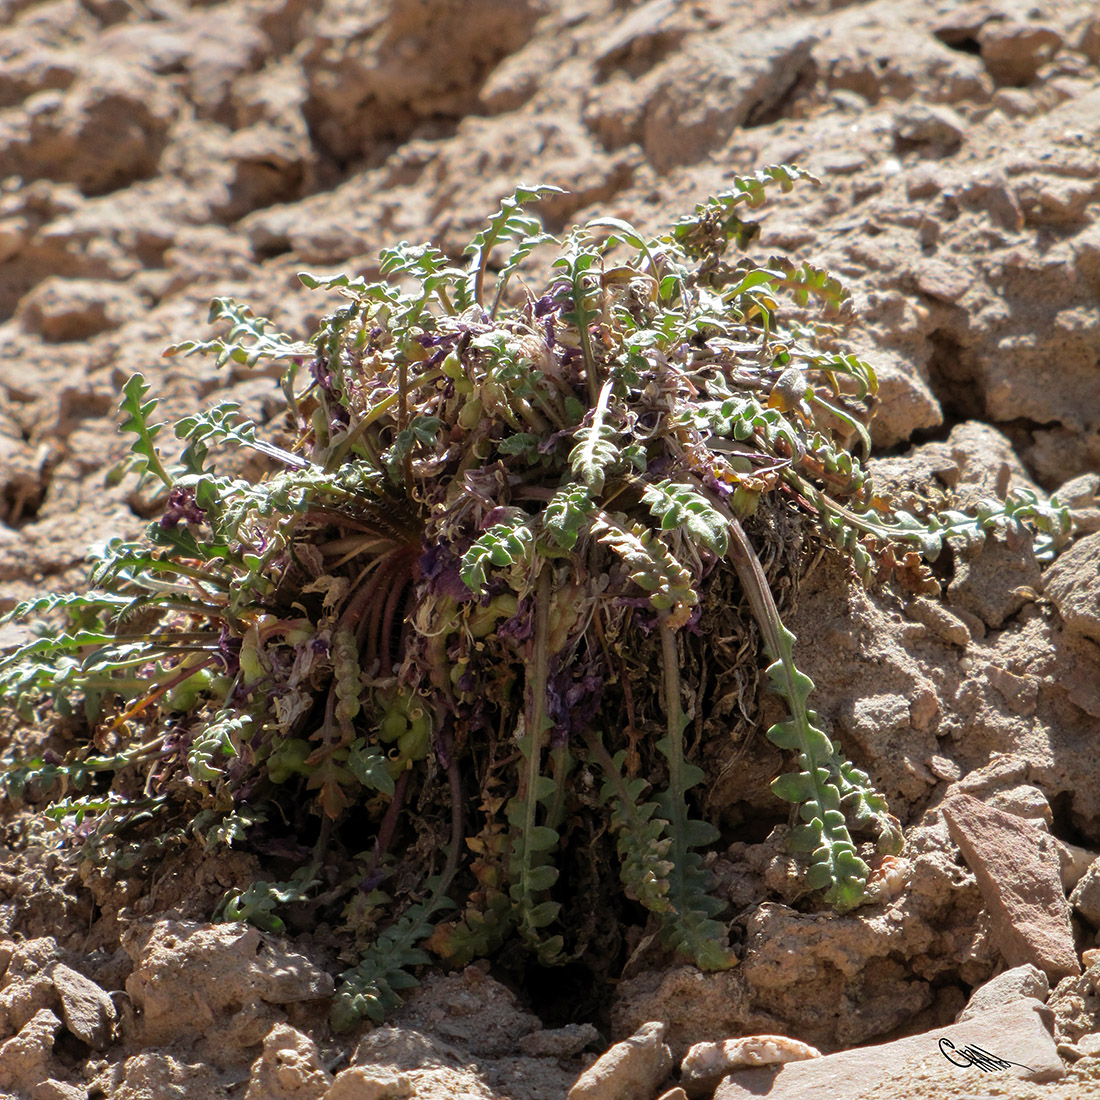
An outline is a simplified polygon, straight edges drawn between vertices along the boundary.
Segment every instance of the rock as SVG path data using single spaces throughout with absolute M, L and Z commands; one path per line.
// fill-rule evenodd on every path
M 122 64 L 138 59 L 145 69 L 156 75 L 177 74 L 188 103 L 193 106 L 198 117 L 225 123 L 233 117 L 230 104 L 233 88 L 247 75 L 263 66 L 269 51 L 264 36 L 249 18 L 227 18 L 221 11 L 174 12 L 168 19 L 132 22 L 111 28 L 99 36 L 97 45 L 102 54 Z
M 821 1052 L 814 1047 L 782 1035 L 755 1035 L 725 1041 L 720 1043 L 698 1043 L 690 1049 L 681 1066 L 681 1081 L 684 1091 L 695 1100 L 710 1096 L 723 1077 L 740 1068 L 782 1064 L 791 1061 L 822 1057 Z
M 328 1091 L 324 1093 L 323 1100 L 407 1100 L 414 1095 L 414 1087 L 409 1077 L 379 1072 L 368 1067 L 356 1066 L 341 1071 Z M 476 1096 L 470 1100 L 479 1100 Z M 418 1089 L 415 1094 L 420 1094 Z
M 50 976 L 61 1002 L 62 1016 L 66 1027 L 72 1034 L 95 1050 L 103 1051 L 111 1044 L 118 1015 L 111 998 L 100 986 L 82 974 L 58 961 L 51 969 Z
M 947 798 L 942 808 L 951 835 L 975 876 L 991 916 L 996 941 L 1010 967 L 1031 963 L 1055 979 L 1080 973 L 1069 922 L 1069 910 L 1061 885 L 1060 863 L 1053 840 L 1030 821 L 988 806 L 972 796 L 960 793 Z
M 1075 530 L 1082 533 L 1092 533 L 1100 529 L 1100 474 L 1090 473 L 1069 480 L 1060 485 L 1056 494 L 1059 501 L 1067 507 L 1074 522 Z
M 972 637 L 965 623 L 942 604 L 932 599 L 917 596 L 910 598 L 906 605 L 906 613 L 910 618 L 927 626 L 939 637 L 950 644 L 964 648 L 972 641 Z
M 0 1087 L 22 1089 L 28 1089 L 51 1076 L 49 1069 L 53 1060 L 53 1047 L 57 1033 L 62 1027 L 61 1021 L 51 1010 L 44 1008 L 37 1012 L 24 1025 L 15 1036 L 0 1045 Z
M 318 1100 L 333 1082 L 333 1077 L 323 1067 L 315 1044 L 312 1039 L 286 1024 L 276 1024 L 264 1039 L 263 1054 L 252 1064 L 250 1081 L 244 1100 Z
M 30 1100 L 87 1100 L 88 1092 L 86 1087 L 50 1078 L 34 1085 L 30 1091 Z
M 99 333 L 118 327 L 143 313 L 145 309 L 140 297 L 126 285 L 105 280 L 73 279 L 53 276 L 44 280 L 20 301 L 17 313 L 24 328 L 50 342 L 85 340 Z
M 40 937 L 15 945 L 7 965 L 3 988 L 0 994 L 0 1034 L 5 1036 L 21 1030 L 40 1010 L 57 1008 L 56 995 L 50 975 L 51 968 L 62 953 L 53 937 Z
M 1030 998 L 1044 1002 L 1051 991 L 1046 975 L 1030 963 L 1003 972 L 974 990 L 966 1006 L 956 1018 L 956 1023 L 961 1023 L 1016 1000 Z
M 267 1006 L 322 999 L 333 995 L 334 980 L 302 956 L 287 950 L 277 940 L 243 924 L 204 924 L 187 921 L 163 920 L 130 935 L 123 943 L 136 964 L 125 985 L 133 1003 L 141 1012 L 141 1033 L 145 1044 L 153 1045 L 186 1036 L 206 1035 L 211 1041 L 242 1045 L 261 1042 L 275 1021 Z
M 578 1054 L 586 1047 L 598 1043 L 600 1036 L 594 1025 L 587 1024 L 571 1024 L 558 1028 L 535 1031 L 519 1039 L 518 1048 L 523 1054 L 532 1057 L 570 1058 Z
M 1034 600 L 1042 584 L 1042 571 L 1036 559 L 1030 536 L 1020 534 L 1010 528 L 1004 532 L 990 532 L 980 546 L 957 557 L 954 577 L 948 587 L 949 598 L 956 611 L 967 611 L 989 627 L 999 628 L 1028 602 Z
M 671 0 L 647 0 L 622 17 L 608 36 L 599 44 L 595 59 L 596 71 L 603 80 L 616 69 L 626 70 L 636 77 L 652 68 L 683 42 L 684 38 L 694 28 L 688 11 Z
M 1036 1000 L 1019 1000 L 961 1023 L 879 1045 L 858 1048 L 815 1059 L 787 1063 L 778 1069 L 746 1069 L 730 1075 L 718 1086 L 713 1100 L 757 1100 L 762 1093 L 770 1100 L 857 1100 L 863 1096 L 905 1096 L 917 1081 L 948 1096 L 958 1087 L 959 1074 L 969 1067 L 964 1050 L 979 1046 L 987 1053 L 1014 1065 L 1003 1068 L 1004 1075 L 1032 1082 L 1058 1081 L 1066 1074 L 1050 1031 L 1054 1015 Z M 971 1067 L 972 1080 L 978 1080 L 982 1071 Z
M 212 1065 L 187 1061 L 182 1053 L 173 1055 L 158 1051 L 146 1051 L 109 1065 L 95 1081 L 102 1094 L 114 1100 L 180 1100 L 192 1097 L 200 1097 L 204 1100 L 230 1100 L 229 1082 L 223 1083 L 221 1076 Z
M 1069 899 L 1072 906 L 1095 928 L 1100 928 L 1100 859 L 1093 862 L 1075 887 Z
M 567 1100 L 636 1100 L 641 1097 L 654 1095 L 673 1067 L 672 1055 L 665 1041 L 666 1025 L 659 1022 L 646 1023 L 628 1039 L 613 1046 L 580 1076 L 569 1092 Z
M 666 1091 L 657 1100 L 688 1100 L 688 1095 L 682 1088 L 678 1087 Z
M 1074 889 L 1094 861 L 1100 857 L 1095 851 L 1056 838 L 1061 865 L 1063 886 L 1068 895 Z
M 537 1031 L 540 1026 L 539 1018 L 520 1009 L 515 995 L 501 983 L 492 978 L 480 966 L 469 966 L 459 973 L 431 975 L 406 997 L 404 1006 L 393 1022 L 438 1036 L 461 1047 L 465 1050 L 482 1058 L 512 1054 L 521 1038 Z
M 822 85 L 831 92 L 841 89 L 857 93 L 869 104 L 877 104 L 884 96 L 902 102 L 920 94 L 937 103 L 956 103 L 962 100 L 980 101 L 988 94 L 992 84 L 979 59 L 949 48 L 928 33 L 923 33 L 889 9 L 848 9 L 831 20 L 830 32 L 813 52 Z
M 352 1057 L 352 1065 L 375 1067 L 381 1066 L 398 1070 L 411 1070 L 428 1066 L 456 1066 L 461 1063 L 462 1055 L 457 1049 L 433 1037 L 411 1028 L 400 1026 L 386 1026 L 373 1029 L 360 1041 Z
M 798 80 L 818 39 L 807 26 L 796 25 L 792 28 L 746 36 L 738 26 L 729 33 L 713 33 L 694 40 L 654 75 L 653 91 L 646 105 L 642 141 L 647 158 L 657 172 L 662 174 L 679 165 L 693 164 L 721 148 L 737 128 L 772 109 Z
M 940 155 L 948 155 L 958 150 L 965 138 L 966 124 L 960 116 L 948 107 L 936 105 L 931 106 L 920 103 L 911 103 L 900 107 L 895 113 L 893 121 L 893 131 L 896 143 L 901 151 L 914 148 Z
M 1100 531 L 1077 540 L 1068 550 L 1063 551 L 1046 571 L 1043 580 L 1044 592 L 1055 605 L 1070 631 L 1096 641 L 1100 641 Z
M 420 120 L 434 116 L 456 119 L 476 108 L 478 91 L 496 62 L 526 42 L 536 17 L 536 5 L 527 0 L 487 0 L 472 7 L 461 0 L 390 0 L 365 6 L 352 0 L 326 0 L 311 21 L 300 56 L 309 94 L 302 110 L 322 148 L 339 158 L 352 159 L 369 155 L 376 141 L 407 138 Z
M 156 170 L 177 105 L 175 99 L 157 81 L 137 67 L 103 59 L 86 62 L 77 78 L 65 92 L 42 91 L 26 100 L 20 128 L 7 151 L 11 172 L 75 183 L 85 194 L 101 194 L 149 176 Z
M 991 76 L 1000 84 L 1023 85 L 1030 83 L 1044 64 L 1055 56 L 1063 44 L 1062 34 L 1054 26 L 1039 23 L 991 20 L 983 25 L 978 35 L 982 59 Z
M 891 448 L 910 439 L 916 431 L 937 427 L 943 423 L 943 413 L 935 396 L 925 380 L 904 362 L 903 358 L 889 349 L 861 349 L 860 353 L 874 362 L 879 384 L 879 406 L 870 427 L 873 445 L 877 448 Z
M 409 1081 L 415 1082 L 415 1096 L 463 1097 L 472 1100 L 496 1100 L 496 1094 L 489 1089 L 476 1071 L 469 1066 L 469 1055 L 433 1037 L 407 1027 L 387 1026 L 373 1029 L 358 1044 L 349 1067 L 339 1073 L 324 1100 L 365 1100 L 366 1096 L 397 1094 L 391 1100 L 401 1100 L 412 1094 Z
M 1046 1005 L 1055 1013 L 1055 1034 L 1059 1041 L 1075 1042 L 1085 1035 L 1100 1032 L 1100 965 L 1094 963 L 1079 977 L 1068 977 L 1063 979 L 1050 994 Z

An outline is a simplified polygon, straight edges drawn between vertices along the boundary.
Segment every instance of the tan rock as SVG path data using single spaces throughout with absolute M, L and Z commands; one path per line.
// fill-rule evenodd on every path
M 135 1006 L 142 1011 L 142 1039 L 149 1044 L 174 1041 L 182 1036 L 203 1036 L 210 1042 L 244 1045 L 261 1042 L 276 1021 L 269 1006 L 325 998 L 333 993 L 333 979 L 302 956 L 282 948 L 278 940 L 242 924 L 204 924 L 196 922 L 164 920 L 135 934 L 124 943 L 136 964 L 125 986 Z
M 51 968 L 61 953 L 53 937 L 38 937 L 15 945 L 7 966 L 4 987 L 0 994 L 0 1034 L 9 1035 L 20 1030 L 42 1009 L 57 1007 L 56 995 L 50 975 Z
M 1052 58 L 1062 46 L 1063 38 L 1057 29 L 1049 24 L 1011 21 L 991 21 L 985 24 L 978 34 L 982 58 L 994 79 L 1004 84 L 1026 84 L 1034 78 L 1040 67 Z
M 544 1057 L 567 1058 L 575 1056 L 587 1046 L 591 1045 L 599 1040 L 599 1033 L 592 1024 L 569 1024 L 560 1028 L 537 1030 L 519 1039 L 518 1046 L 520 1052 L 531 1057 Z
M 276 1024 L 264 1039 L 263 1054 L 252 1065 L 250 1082 L 244 1100 L 318 1100 L 333 1083 L 333 1076 L 325 1070 L 314 1042 L 307 1036 L 286 1024 Z
M 1010 813 L 992 808 L 969 794 L 954 794 L 944 803 L 943 810 L 951 835 L 974 874 L 991 915 L 995 939 L 1010 966 L 1032 963 L 1055 979 L 1080 973 L 1069 921 L 1069 909 L 1062 889 L 1060 863 L 1052 838 L 1033 823 Z
M 1063 888 L 1069 893 L 1075 888 L 1091 865 L 1100 857 L 1095 851 L 1056 838 L 1057 845 L 1061 864 Z
M 117 327 L 142 314 L 144 308 L 139 296 L 126 285 L 106 280 L 76 279 L 50 276 L 21 300 L 17 313 L 24 327 L 50 343 L 82 340 Z
M 709 1097 L 722 1079 L 729 1073 L 743 1068 L 782 1064 L 792 1061 L 821 1057 L 821 1052 L 814 1047 L 782 1035 L 757 1035 L 728 1040 L 720 1043 L 699 1043 L 691 1048 L 681 1065 L 681 1084 L 688 1096 L 694 1098 Z
M 980 1088 L 987 1074 L 967 1061 L 966 1049 L 979 1047 L 1011 1066 L 999 1066 L 996 1074 L 1035 1082 L 1058 1081 L 1066 1074 L 1051 1034 L 1052 1013 L 1034 1000 L 1019 1000 L 968 1021 L 884 1044 L 853 1049 L 815 1059 L 787 1063 L 777 1070 L 768 1068 L 741 1070 L 725 1078 L 714 1094 L 714 1100 L 758 1100 L 763 1093 L 770 1100 L 855 1100 L 873 1092 L 877 1095 L 905 1095 L 917 1079 L 932 1089 L 938 1084 L 945 1094 L 954 1095 L 962 1074 L 969 1074 L 965 1080 Z
M 97 984 L 79 972 L 59 962 L 53 966 L 50 975 L 61 1003 L 62 1015 L 65 1025 L 72 1034 L 96 1050 L 103 1051 L 111 1044 L 118 1015 L 110 996 Z
M 1097 859 L 1086 871 L 1075 887 L 1070 897 L 1070 904 L 1095 928 L 1100 928 L 1100 859 Z
M 219 1100 L 226 1095 L 219 1073 L 213 1066 L 158 1051 L 147 1051 L 110 1065 L 95 1082 L 111 1100 L 159 1100 L 171 1097 L 199 1097 Z
M 1069 630 L 1096 641 L 1100 641 L 1100 531 L 1078 540 L 1074 545 L 1060 555 L 1045 573 L 1044 580 L 1045 594 L 1053 601 Z
M 87 1100 L 89 1090 L 84 1086 L 49 1078 L 35 1084 L 30 1091 L 30 1100 Z
M 332 1086 L 324 1093 L 323 1100 L 407 1100 L 414 1095 L 414 1086 L 407 1075 L 397 1075 L 362 1066 L 356 1066 L 346 1069 L 338 1074 Z
M 807 23 L 760 33 L 750 42 L 739 28 L 695 39 L 655 74 L 652 92 L 646 105 L 642 139 L 647 158 L 660 174 L 680 165 L 695 163 L 719 147 L 756 112 L 765 111 L 775 104 L 790 85 L 791 75 L 807 64 L 817 39 Z
M 37 1012 L 20 1030 L 18 1034 L 0 1045 L 0 1087 L 26 1089 L 52 1075 L 48 1071 L 53 1059 L 53 1047 L 56 1035 L 62 1026 L 61 1020 L 50 1010 L 44 1008 Z
M 673 1067 L 671 1052 L 665 1042 L 666 1025 L 658 1021 L 645 1024 L 628 1039 L 613 1046 L 580 1076 L 568 1093 L 568 1100 L 637 1100 L 642 1097 L 654 1095 Z
M 1031 998 L 1044 1002 L 1049 994 L 1050 988 L 1046 975 L 1030 963 L 1003 972 L 974 990 L 964 1009 L 956 1017 L 956 1023 L 960 1023 L 1019 999 Z

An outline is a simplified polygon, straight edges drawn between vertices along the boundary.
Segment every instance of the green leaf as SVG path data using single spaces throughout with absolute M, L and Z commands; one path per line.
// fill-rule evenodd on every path
M 720 556 L 725 554 L 728 546 L 727 522 L 715 508 L 692 486 L 665 481 L 647 485 L 642 500 L 660 521 L 662 529 L 683 529 L 693 541 Z
M 118 409 L 125 415 L 119 430 L 133 433 L 137 437 L 131 447 L 132 458 L 129 465 L 143 477 L 150 473 L 154 475 L 169 489 L 173 487 L 174 481 L 163 465 L 157 451 L 155 440 L 163 429 L 163 424 L 152 424 L 148 422 L 157 405 L 157 400 L 143 401 L 149 389 L 142 374 L 133 374 L 123 386 L 123 399 Z

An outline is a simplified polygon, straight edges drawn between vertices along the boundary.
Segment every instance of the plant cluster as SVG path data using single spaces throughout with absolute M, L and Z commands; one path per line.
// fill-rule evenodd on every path
M 624 896 L 648 912 L 669 948 L 712 970 L 734 964 L 701 852 L 719 837 L 698 806 L 704 771 L 688 729 L 709 701 L 685 671 L 688 652 L 708 645 L 698 626 L 709 591 L 735 591 L 759 629 L 770 683 L 790 713 L 766 732 L 791 763 L 771 788 L 794 806 L 793 847 L 806 854 L 808 883 L 841 912 L 860 904 L 869 869 L 849 830 L 870 830 L 882 852 L 900 848 L 902 831 L 865 774 L 844 758 L 822 727 L 748 530 L 762 516 L 796 517 L 842 551 L 862 578 L 935 588 L 927 562 L 1000 526 L 1028 527 L 1045 554 L 1065 535 L 1065 514 L 1028 497 L 984 504 L 976 514 L 902 509 L 875 494 L 865 468 L 876 379 L 868 364 L 837 349 L 849 295 L 832 276 L 808 263 L 743 255 L 754 228 L 743 216 L 810 175 L 792 166 L 771 166 L 703 203 L 656 240 L 611 217 L 552 237 L 528 210 L 554 188 L 520 188 L 499 207 L 458 266 L 435 248 L 402 243 L 381 253 L 381 279 L 301 275 L 304 285 L 339 292 L 341 304 L 303 344 L 229 299 L 214 300 L 210 321 L 229 324 L 220 338 L 176 345 L 165 354 L 213 353 L 218 364 L 279 362 L 287 408 L 284 438 L 275 443 L 226 402 L 175 424 L 183 452 L 169 461 L 144 378 L 130 378 L 120 404 L 136 470 L 163 487 L 164 512 L 137 544 L 114 540 L 94 552 L 87 592 L 43 597 L 17 607 L 14 617 L 65 616 L 0 663 L 0 692 L 30 718 L 46 707 L 84 723 L 91 735 L 69 760 L 47 757 L 6 766 L 9 795 L 34 785 L 90 851 L 116 863 L 146 857 L 171 832 L 298 861 L 294 875 L 226 896 L 219 915 L 279 930 L 291 901 L 336 913 L 360 952 L 336 995 L 334 1024 L 384 1018 L 430 954 L 456 964 L 513 945 L 548 965 L 579 957 L 596 932 L 576 897 L 609 893 L 596 854 L 616 857 Z M 257 484 L 218 471 L 217 447 L 227 443 L 261 451 L 274 470 Z M 534 291 L 519 272 L 550 255 Z

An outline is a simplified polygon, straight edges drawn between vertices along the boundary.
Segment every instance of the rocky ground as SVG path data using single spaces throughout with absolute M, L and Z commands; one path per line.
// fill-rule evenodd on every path
M 954 570 L 942 601 L 862 590 L 827 556 L 803 583 L 794 617 L 799 663 L 818 684 L 817 709 L 907 825 L 907 850 L 875 875 L 876 902 L 840 919 L 807 908 L 780 829 L 760 836 L 752 821 L 777 816 L 768 781 L 781 767 L 765 739 L 715 749 L 725 767 L 710 806 L 743 839 L 711 860 L 731 909 L 742 964 L 720 976 L 639 959 L 592 1023 L 505 987 L 482 967 L 428 978 L 389 1027 L 335 1040 L 325 1026 L 332 960 L 305 934 L 290 941 L 207 920 L 223 891 L 256 873 L 250 856 L 174 856 L 149 877 L 111 877 L 74 865 L 26 810 L 5 811 L 0 890 L 0 1093 L 39 1100 L 469 1098 L 556 1100 L 615 1041 L 570 1096 L 649 1100 L 680 1083 L 691 1095 L 914 1100 L 925 1097 L 1085 1098 L 1100 1089 L 1100 772 L 1100 55 L 1100 19 L 1092 0 L 877 0 L 873 2 L 629 0 L 323 0 L 0 0 L 0 611 L 41 588 L 79 584 L 85 547 L 114 534 L 138 534 L 151 506 L 130 480 L 105 476 L 123 452 L 114 413 L 122 383 L 137 370 L 152 380 L 169 416 L 231 396 L 259 421 L 275 410 L 270 377 L 159 356 L 165 344 L 204 334 L 208 299 L 232 294 L 301 334 L 332 302 L 299 287 L 296 271 L 374 271 L 379 247 L 406 237 L 458 249 L 519 180 L 568 188 L 541 208 L 549 229 L 597 215 L 622 216 L 653 233 L 736 174 L 794 161 L 823 179 L 766 209 L 753 254 L 779 250 L 830 267 L 854 288 L 859 315 L 849 337 L 879 372 L 882 399 L 873 430 L 878 478 L 898 491 L 933 485 L 965 502 L 1020 486 L 1061 497 L 1076 517 L 1076 541 L 1045 569 L 1026 546 L 1000 539 Z M 953 1067 L 935 1046 L 947 1034 L 1031 1069 Z M 786 1038 L 744 1048 L 687 1052 L 696 1044 L 764 1034 Z M 804 1043 L 829 1056 L 765 1069 Z M 7 733 L 25 751 L 37 733 Z

